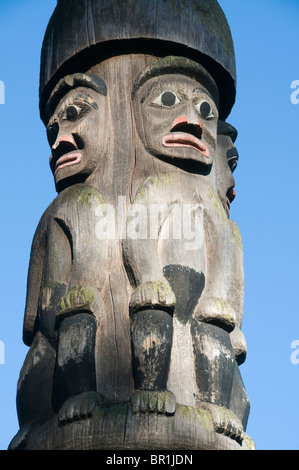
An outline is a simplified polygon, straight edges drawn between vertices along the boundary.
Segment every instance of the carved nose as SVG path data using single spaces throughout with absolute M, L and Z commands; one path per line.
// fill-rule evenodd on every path
M 175 132 L 177 131 L 191 134 L 200 139 L 201 139 L 202 135 L 202 130 L 203 126 L 201 122 L 202 121 L 196 120 L 197 121 L 189 120 L 188 120 L 186 116 L 180 116 L 173 121 L 171 129 L 171 132 Z
M 70 147 L 72 151 L 73 150 L 78 149 L 78 147 L 74 138 L 72 137 L 74 136 L 66 135 L 61 135 L 60 137 L 59 133 L 53 146 L 51 147 L 54 152 L 58 149 L 58 147 L 64 146 L 62 147 Z
M 55 121 L 52 125 L 47 128 L 47 136 L 51 149 L 56 140 L 59 132 L 59 124 L 56 122 Z
M 227 198 L 229 199 L 230 203 L 233 202 L 236 196 L 236 192 L 233 186 L 232 188 L 230 188 L 227 192 Z

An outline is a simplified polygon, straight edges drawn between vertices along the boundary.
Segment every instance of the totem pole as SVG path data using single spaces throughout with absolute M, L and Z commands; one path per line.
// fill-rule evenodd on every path
M 249 402 L 239 369 L 246 357 L 246 342 L 241 331 L 244 282 L 242 240 L 237 226 L 230 218 L 230 206 L 235 196 L 233 172 L 238 162 L 238 153 L 234 145 L 237 130 L 226 122 L 235 100 L 235 56 L 230 30 L 223 12 L 216 0 L 88 0 L 59 0 L 46 32 L 42 49 L 40 83 L 40 110 L 51 150 L 50 165 L 58 195 L 42 216 L 33 240 L 29 269 L 23 339 L 30 348 L 21 371 L 17 391 L 17 406 L 20 428 L 9 449 L 122 449 L 197 450 L 216 449 L 245 450 L 254 449 L 254 443 L 245 432 L 249 413 Z

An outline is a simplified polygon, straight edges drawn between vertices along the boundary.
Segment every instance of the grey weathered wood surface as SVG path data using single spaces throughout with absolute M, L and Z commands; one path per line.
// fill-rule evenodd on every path
M 91 144 L 92 171 L 55 181 L 58 195 L 43 215 L 34 237 L 29 268 L 23 340 L 30 348 L 20 375 L 17 398 L 20 429 L 10 448 L 43 449 L 220 449 L 246 450 L 255 446 L 245 433 L 249 410 L 249 402 L 239 369 L 246 356 L 246 344 L 241 332 L 244 282 L 242 242 L 238 228 L 227 216 L 227 191 L 235 184 L 226 156 L 227 148 L 233 145 L 230 137 L 217 136 L 218 90 L 220 95 L 220 117 L 226 117 L 235 99 L 235 69 L 232 39 L 224 15 L 217 2 L 209 0 L 94 1 L 60 0 L 48 27 L 43 47 L 41 70 L 41 115 L 46 125 L 52 122 L 68 134 L 69 141 L 83 134 Z M 96 77 L 104 82 L 108 92 L 91 95 L 97 102 L 93 109 L 93 121 L 83 119 L 79 126 L 64 120 L 61 113 L 53 109 L 47 115 L 45 103 L 60 78 L 79 72 Z M 177 154 L 175 148 L 161 155 L 150 138 L 165 128 L 171 133 L 176 118 L 188 119 L 188 125 L 182 129 L 194 136 L 199 117 L 194 115 L 193 97 L 206 88 L 214 110 L 214 122 L 203 121 L 202 132 L 207 132 L 211 153 L 208 163 L 199 152 L 186 148 Z M 200 205 L 202 244 L 194 251 L 185 249 L 185 239 L 164 239 L 162 235 L 168 222 L 173 228 L 172 206 L 182 207 L 189 204 Z M 152 204 L 165 204 L 158 239 L 125 237 L 134 204 L 140 204 L 149 211 Z M 170 86 L 184 89 L 184 97 L 191 95 L 192 107 L 186 97 L 178 112 L 169 109 L 167 119 L 157 108 L 151 112 L 143 108 L 154 84 L 157 90 Z M 95 228 L 107 204 L 118 210 L 120 195 L 124 203 L 123 224 L 116 225 L 115 237 L 99 240 Z M 172 56 L 161 59 L 172 50 Z M 60 140 L 60 129 L 54 139 Z
M 90 61 L 92 57 L 103 58 L 113 52 L 146 50 L 165 55 L 176 49 L 178 55 L 194 55 L 217 76 L 218 85 L 223 92 L 221 117 L 226 118 L 235 100 L 235 90 L 236 72 L 232 36 L 224 14 L 217 2 L 209 0 L 139 0 L 116 1 L 112 0 L 101 2 L 90 0 L 61 0 L 58 5 L 49 23 L 42 50 L 41 67 L 41 82 L 40 91 L 43 104 L 47 98 L 49 88 L 53 83 L 53 78 L 62 78 L 64 71 L 68 73 L 77 71 L 86 64 L 85 54 Z

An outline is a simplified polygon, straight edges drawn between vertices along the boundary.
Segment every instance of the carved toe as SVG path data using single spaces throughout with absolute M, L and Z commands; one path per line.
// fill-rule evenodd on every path
M 87 392 L 80 395 L 74 397 L 70 397 L 62 406 L 59 412 L 58 416 L 59 424 L 62 425 L 75 421 L 85 419 L 91 417 L 96 407 L 104 401 L 100 393 L 94 392 Z
M 168 390 L 164 391 L 146 391 L 141 390 L 133 392 L 131 399 L 131 404 L 133 413 L 157 413 L 171 415 L 175 414 L 176 406 L 176 400 L 174 394 Z

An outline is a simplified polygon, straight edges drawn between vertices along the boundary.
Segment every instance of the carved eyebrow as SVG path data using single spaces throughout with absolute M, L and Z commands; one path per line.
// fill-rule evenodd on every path
M 210 74 L 199 64 L 183 57 L 177 57 L 169 56 L 157 60 L 144 69 L 135 80 L 132 91 L 132 97 L 134 97 L 140 87 L 147 81 L 152 78 L 162 75 L 181 75 L 188 76 L 200 83 L 210 90 L 214 102 L 217 108 L 219 107 L 219 94 L 217 86 Z
M 194 87 L 193 93 L 197 90 L 204 94 L 206 94 L 214 103 L 214 100 L 211 94 L 206 90 L 202 88 L 198 87 L 196 87 L 195 89 Z
M 156 90 L 159 91 L 161 90 L 161 86 L 160 82 L 154 82 L 147 91 L 143 94 L 141 98 L 141 102 L 143 103 L 146 99 L 152 92 Z
M 46 115 L 48 120 L 49 120 L 55 109 L 60 100 L 70 91 L 75 88 L 84 87 L 92 89 L 101 94 L 107 97 L 107 87 L 105 81 L 99 77 L 85 74 L 78 73 L 71 75 L 64 77 L 66 78 L 61 79 L 52 92 L 47 104 L 46 109 Z
M 232 159 L 233 158 L 239 159 L 239 154 L 236 148 L 234 147 L 232 148 L 227 150 L 226 155 L 228 160 Z
M 100 109 L 99 108 L 98 104 L 94 101 L 90 95 L 81 93 L 79 93 L 71 97 L 67 96 L 65 102 L 63 102 L 61 108 L 58 113 L 59 120 L 63 115 L 68 107 L 74 105 L 76 101 L 79 104 L 78 102 L 85 103 L 90 107 L 91 107 L 96 110 L 96 109 Z
M 233 143 L 236 141 L 238 134 L 238 132 L 236 128 L 229 124 L 224 121 L 220 120 L 218 122 L 217 134 L 220 135 L 224 135 L 229 137 L 232 139 Z
M 95 109 L 98 109 L 98 104 L 94 101 L 90 95 L 81 93 L 79 94 L 77 94 L 74 96 L 74 100 L 78 100 L 80 101 L 82 100 Z
M 151 93 L 155 91 L 163 93 L 163 91 L 170 91 L 175 92 L 172 88 L 176 87 L 180 87 L 180 85 L 178 85 L 173 81 L 169 84 L 156 81 L 150 87 L 142 96 L 141 99 L 141 103 L 142 103 L 149 97 Z M 185 97 L 183 98 L 187 98 L 187 95 L 181 90 L 175 90 L 179 95 Z

